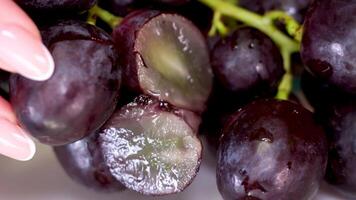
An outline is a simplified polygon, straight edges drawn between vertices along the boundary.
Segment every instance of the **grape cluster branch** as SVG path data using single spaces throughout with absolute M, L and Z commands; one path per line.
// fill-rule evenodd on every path
M 269 36 L 279 47 L 284 61 L 284 65 L 286 73 L 279 87 L 277 98 L 282 99 L 288 99 L 289 94 L 292 90 L 293 78 L 291 71 L 291 54 L 299 51 L 301 36 L 301 27 L 297 21 L 292 17 L 282 11 L 273 11 L 269 12 L 264 15 L 260 15 L 238 6 L 222 0 L 219 1 L 215 0 L 199 0 L 200 2 L 209 7 L 216 13 L 229 17 L 242 22 L 247 25 L 257 29 Z M 286 30 L 293 38 L 290 37 L 285 34 L 276 27 L 275 22 L 277 20 L 283 21 L 286 26 Z M 216 21 L 217 20 L 213 20 L 213 28 Z

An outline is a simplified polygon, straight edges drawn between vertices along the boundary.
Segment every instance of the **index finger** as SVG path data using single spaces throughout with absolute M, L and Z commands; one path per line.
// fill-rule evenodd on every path
M 38 39 L 42 39 L 41 38 L 39 31 L 34 23 L 29 17 L 16 3 L 11 0 L 0 0 L 0 24 L 14 24 L 18 25 L 22 27 L 28 31 L 35 37 Z

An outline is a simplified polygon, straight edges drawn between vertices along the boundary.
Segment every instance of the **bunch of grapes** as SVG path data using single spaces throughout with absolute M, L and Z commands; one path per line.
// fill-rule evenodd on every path
M 15 0 L 19 5 L 29 13 L 41 28 L 42 39 L 54 58 L 56 71 L 48 81 L 34 81 L 12 73 L 8 81 L 10 91 L 7 90 L 7 75 L 1 77 L 1 94 L 9 97 L 21 126 L 41 142 L 52 146 L 62 166 L 73 179 L 89 187 L 107 191 L 120 191 L 127 188 L 145 195 L 167 195 L 183 191 L 194 179 L 199 170 L 203 148 L 200 136 L 206 137 L 212 153 L 217 155 L 217 184 L 222 197 L 227 200 L 308 200 L 315 196 L 323 179 L 346 192 L 356 195 L 356 1 L 352 0 L 179 0 Z

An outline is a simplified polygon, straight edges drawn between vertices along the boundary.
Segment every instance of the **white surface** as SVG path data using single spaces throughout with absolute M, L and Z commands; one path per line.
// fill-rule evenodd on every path
M 214 161 L 209 152 L 205 152 L 202 165 L 198 175 L 190 187 L 180 194 L 163 197 L 147 197 L 130 191 L 126 191 L 119 193 L 99 193 L 88 189 L 72 181 L 60 167 L 51 149 L 43 145 L 37 144 L 38 150 L 36 156 L 33 160 L 26 162 L 21 162 L 12 160 L 0 156 L 0 200 L 154 200 L 222 200 L 216 187 L 215 176 L 215 170 Z M 353 198 L 347 198 L 336 195 L 336 193 L 330 186 L 323 184 L 321 191 L 315 200 L 350 200 Z

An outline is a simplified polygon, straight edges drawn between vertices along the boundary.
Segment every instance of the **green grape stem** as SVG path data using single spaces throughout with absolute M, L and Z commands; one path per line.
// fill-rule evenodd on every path
M 292 36 L 296 41 L 300 42 L 301 40 L 301 31 L 302 27 L 293 17 L 282 11 L 270 11 L 265 14 L 264 17 L 268 18 L 273 21 L 278 20 L 282 21 L 286 26 L 286 30 L 290 36 Z
M 118 25 L 119 25 L 122 20 L 122 18 L 114 15 L 111 13 L 103 9 L 96 5 L 92 8 L 91 8 L 89 12 L 89 17 L 90 15 L 99 17 L 102 20 L 106 23 L 113 29 Z
M 244 24 L 257 29 L 269 36 L 279 47 L 284 61 L 284 66 L 286 73 L 283 78 L 279 87 L 278 93 L 276 98 L 285 100 L 288 99 L 290 93 L 293 87 L 293 76 L 291 72 L 291 57 L 292 53 L 299 52 L 300 47 L 301 33 L 301 26 L 293 18 L 282 11 L 272 11 L 263 16 L 255 13 L 243 8 L 221 0 L 198 0 L 203 4 L 211 8 L 214 12 L 218 12 L 225 16 L 229 17 L 244 23 Z M 274 24 L 275 20 L 283 20 L 286 26 L 287 32 L 294 38 L 291 38 L 278 29 Z
M 225 36 L 227 35 L 229 31 L 228 29 L 221 20 L 222 15 L 221 14 L 220 12 L 214 12 L 212 26 L 209 32 L 209 36 L 214 36 L 217 31 L 220 35 Z

